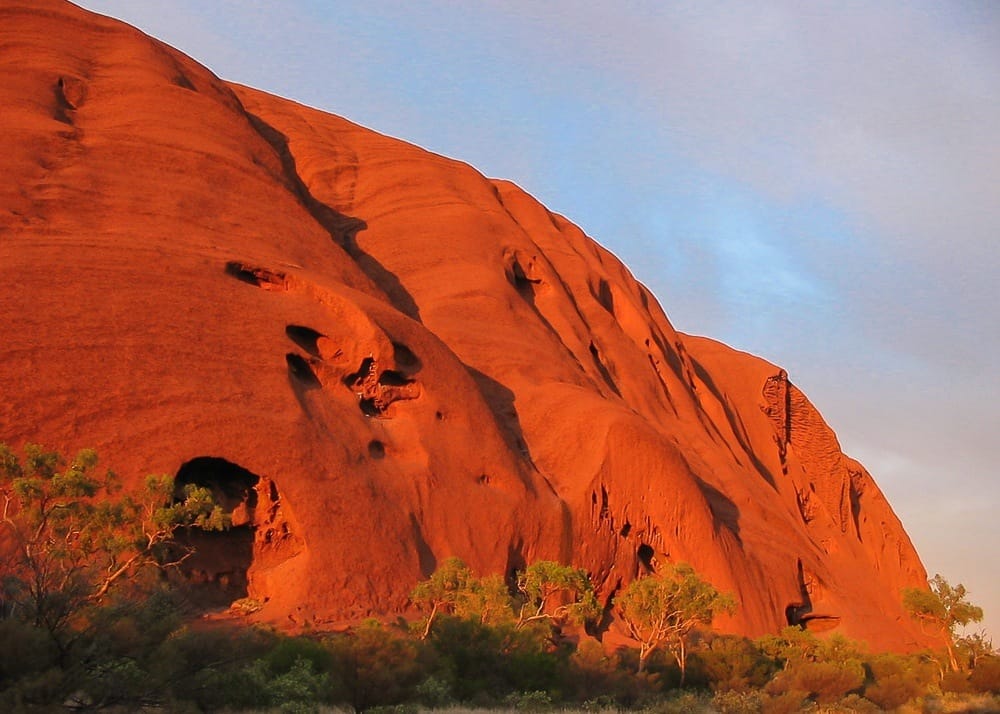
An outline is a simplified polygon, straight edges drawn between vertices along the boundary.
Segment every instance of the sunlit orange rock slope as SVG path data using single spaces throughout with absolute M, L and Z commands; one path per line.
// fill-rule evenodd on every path
M 447 556 L 459 555 L 479 572 L 508 572 L 536 559 L 557 559 L 587 568 L 606 600 L 624 583 L 669 561 L 689 561 L 717 586 L 735 593 L 741 607 L 722 628 L 756 636 L 794 622 L 867 640 L 875 647 L 907 648 L 921 641 L 900 607 L 899 588 L 923 584 L 926 574 L 902 526 L 864 467 L 844 455 L 819 413 L 779 367 L 711 340 L 676 333 L 655 299 L 613 255 L 511 183 L 487 179 L 468 166 L 292 102 L 221 80 L 183 54 L 125 25 L 53 0 L 0 2 L 0 267 L 0 439 L 16 447 L 33 440 L 69 452 L 92 445 L 120 474 L 176 473 L 181 481 L 209 484 L 234 515 L 234 530 L 204 541 L 187 575 L 217 605 L 247 595 L 265 603 L 258 617 L 278 622 L 316 625 L 405 609 L 409 589 Z

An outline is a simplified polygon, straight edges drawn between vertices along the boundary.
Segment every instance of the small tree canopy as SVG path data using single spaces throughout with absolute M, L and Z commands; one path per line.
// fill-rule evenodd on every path
M 957 627 L 981 621 L 983 617 L 983 609 L 967 601 L 967 590 L 961 583 L 954 587 L 939 574 L 929 581 L 930 589 L 906 588 L 902 592 L 904 606 L 910 615 L 919 622 L 925 633 L 934 635 L 942 639 L 947 649 L 950 665 L 953 671 L 957 671 L 959 667 L 954 645 L 955 631 Z
M 683 563 L 664 567 L 660 574 L 634 580 L 617 599 L 619 613 L 630 637 L 640 644 L 639 671 L 643 671 L 647 659 L 651 653 L 664 644 L 674 656 L 681 671 L 682 684 L 685 676 L 688 638 L 696 626 L 710 624 L 716 615 L 723 612 L 732 613 L 737 604 L 731 595 L 717 591 L 710 583 L 701 579 L 690 565 Z
M 181 499 L 176 496 L 171 476 L 149 476 L 142 491 L 125 494 L 113 472 L 98 473 L 96 452 L 84 449 L 67 465 L 59 454 L 31 444 L 25 446 L 23 463 L 6 445 L 0 444 L 0 540 L 4 547 L 6 575 L 0 593 L 10 609 L 48 632 L 60 649 L 66 645 L 62 638 L 72 620 L 86 605 L 100 602 L 113 585 L 147 565 L 168 566 L 184 560 L 193 551 L 180 547 L 173 537 L 178 528 L 222 529 L 228 525 L 221 508 L 214 504 L 210 490 L 188 485 Z
M 580 623 L 597 619 L 601 614 L 601 609 L 586 571 L 552 561 L 537 561 L 518 573 L 517 588 L 522 600 L 518 618 L 518 627 L 522 627 L 530 622 L 546 619 L 556 622 L 570 621 Z
M 411 592 L 411 601 L 419 608 L 427 610 L 428 614 L 421 639 L 427 638 L 439 614 L 454 614 L 465 618 L 475 613 L 484 623 L 502 618 L 505 612 L 510 613 L 510 599 L 503 581 L 499 577 L 475 578 L 469 568 L 460 558 L 450 557 L 442 562 L 429 578 L 417 584 Z

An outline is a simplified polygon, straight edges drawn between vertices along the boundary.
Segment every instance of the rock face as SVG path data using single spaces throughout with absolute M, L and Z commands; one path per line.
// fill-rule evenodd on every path
M 631 579 L 668 561 L 687 561 L 741 604 L 721 628 L 756 636 L 794 622 L 867 640 L 876 648 L 912 648 L 924 641 L 902 612 L 899 589 L 925 584 L 925 570 L 898 520 L 864 467 L 842 454 L 835 435 L 781 368 L 711 340 L 677 333 L 653 297 L 613 255 L 511 183 L 487 179 L 468 166 L 283 99 L 220 80 L 191 59 L 127 26 L 55 0 L 3 1 L 0 5 L 0 267 L 0 439 L 16 447 L 33 440 L 69 452 L 91 445 L 120 474 L 176 473 L 180 482 L 208 484 L 233 513 L 234 529 L 206 537 L 187 575 L 217 604 L 248 595 L 264 603 L 261 619 L 319 624 L 405 609 L 409 590 L 446 556 L 459 555 L 479 572 L 509 572 L 537 559 L 556 559 L 586 568 L 606 600 Z

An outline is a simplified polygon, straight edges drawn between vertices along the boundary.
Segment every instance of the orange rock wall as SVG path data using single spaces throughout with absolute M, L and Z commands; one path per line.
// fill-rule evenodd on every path
M 201 470 L 195 478 L 229 478 L 210 471 L 221 459 L 252 474 L 254 481 L 235 497 L 241 526 L 254 530 L 247 594 L 265 603 L 258 617 L 278 622 L 321 624 L 404 609 L 410 588 L 446 556 L 459 555 L 480 572 L 508 572 L 536 559 L 559 559 L 588 569 L 606 600 L 625 583 L 667 561 L 688 560 L 717 586 L 735 593 L 741 607 L 722 628 L 757 636 L 793 621 L 867 640 L 876 648 L 913 648 L 924 641 L 901 611 L 899 589 L 925 583 L 925 572 L 900 523 L 864 467 L 845 456 L 819 413 L 778 367 L 713 341 L 677 333 L 653 297 L 612 254 L 509 182 L 488 180 L 468 166 L 283 99 L 222 81 L 184 55 L 122 24 L 53 0 L 17 2 L 0 1 L 0 159 L 7 179 L 0 186 L 0 439 L 16 446 L 36 440 L 68 452 L 91 445 L 122 475 Z

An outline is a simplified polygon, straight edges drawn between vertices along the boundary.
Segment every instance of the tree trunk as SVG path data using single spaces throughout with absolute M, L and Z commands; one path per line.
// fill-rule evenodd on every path
M 434 603 L 431 612 L 428 617 L 427 622 L 423 631 L 420 638 L 422 640 L 426 640 L 430 632 L 436 615 L 438 611 L 438 603 Z
M 651 647 L 648 649 L 641 645 L 640 650 L 638 669 L 639 675 L 645 671 L 646 660 L 652 651 Z
M 680 681 L 679 686 L 683 688 L 686 678 L 686 651 L 685 642 L 682 636 L 679 643 L 679 647 L 677 656 L 677 660 L 680 671 Z
M 950 633 L 947 633 L 945 638 L 950 667 L 953 672 L 958 672 L 960 670 L 954 648 L 954 644 Z

